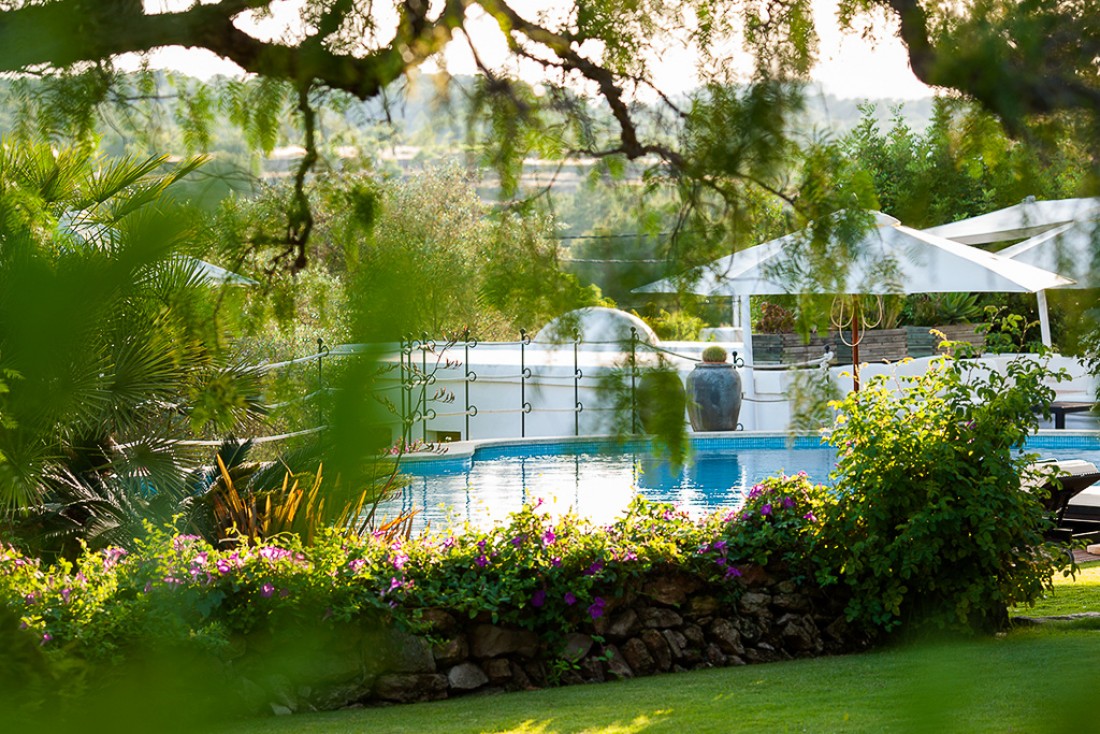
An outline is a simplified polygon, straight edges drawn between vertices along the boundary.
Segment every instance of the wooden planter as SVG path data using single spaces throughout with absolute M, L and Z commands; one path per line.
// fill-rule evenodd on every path
M 945 337 L 947 341 L 966 342 L 972 344 L 979 353 L 984 349 L 985 341 L 984 324 L 974 324 L 968 323 L 938 326 L 910 326 L 906 327 L 909 355 L 915 358 L 929 356 L 943 352 L 936 347 Z M 931 329 L 944 333 L 944 337 L 930 334 Z M 984 330 L 979 334 L 979 328 Z
M 833 346 L 838 364 L 852 364 L 852 349 L 845 342 L 851 343 L 851 335 L 845 331 L 843 340 L 837 332 L 824 337 L 816 336 L 807 341 L 799 334 L 792 333 L 772 334 L 753 334 L 753 356 L 756 363 L 789 364 L 819 359 L 823 354 L 826 343 Z M 908 356 L 908 342 L 906 329 L 874 329 L 863 333 L 859 346 L 861 362 L 896 361 Z

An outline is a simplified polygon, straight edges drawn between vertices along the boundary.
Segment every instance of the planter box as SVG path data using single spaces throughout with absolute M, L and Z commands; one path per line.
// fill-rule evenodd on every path
M 792 333 L 772 334 L 752 334 L 754 359 L 757 363 L 788 364 L 810 361 L 822 356 L 826 344 L 833 344 L 837 364 L 852 364 L 852 349 L 844 341 L 851 342 L 851 334 L 845 331 L 843 340 L 837 332 L 824 337 L 814 336 L 807 341 L 799 334 Z M 896 361 L 908 356 L 908 339 L 906 329 L 874 329 L 863 333 L 859 348 L 861 362 Z
M 936 347 L 943 339 L 928 332 L 934 329 L 943 333 L 947 341 L 967 342 L 973 345 L 980 354 L 985 344 L 985 332 L 979 333 L 980 328 L 984 329 L 985 324 L 967 324 L 938 326 L 909 326 L 904 329 L 907 333 L 909 355 L 915 358 L 929 356 L 943 352 Z

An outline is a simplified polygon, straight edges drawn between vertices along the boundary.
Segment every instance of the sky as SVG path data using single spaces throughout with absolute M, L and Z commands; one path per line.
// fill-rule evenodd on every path
M 835 22 L 836 0 L 814 0 L 814 12 L 820 38 L 819 61 L 811 76 L 828 92 L 842 98 L 879 98 L 912 99 L 931 96 L 933 92 L 915 77 L 909 67 L 904 47 L 888 24 L 880 20 L 870 25 L 878 41 L 869 41 L 857 33 L 840 34 Z M 201 77 L 208 77 L 215 74 L 236 75 L 241 73 L 239 67 L 208 52 L 174 48 L 161 50 L 152 55 L 153 66 L 179 69 Z M 677 93 L 693 86 L 694 76 L 684 72 L 691 67 L 691 56 L 673 49 L 651 64 L 658 85 L 664 92 Z M 472 33 L 482 58 L 494 64 L 504 63 L 508 56 L 504 43 L 489 19 L 474 17 Z M 248 32 L 259 37 L 277 37 L 296 20 L 298 0 L 276 0 L 274 18 L 244 26 Z M 453 74 L 474 73 L 475 67 L 469 49 L 464 43 L 455 42 L 449 47 L 446 56 L 446 67 Z M 164 11 L 179 9 L 190 4 L 190 0 L 145 0 L 146 8 Z M 555 7 L 555 0 L 521 0 L 516 7 Z M 520 74 L 532 82 L 534 71 L 519 69 Z M 428 64 L 424 70 L 431 71 L 438 67 Z

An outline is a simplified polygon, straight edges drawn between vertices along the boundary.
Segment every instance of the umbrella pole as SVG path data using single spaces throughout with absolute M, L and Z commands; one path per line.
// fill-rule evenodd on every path
M 853 373 L 853 391 L 858 392 L 860 388 L 859 367 L 860 363 L 859 346 L 861 340 L 860 329 L 860 323 L 861 317 L 859 299 L 859 295 L 852 295 L 852 319 L 851 323 L 852 341 Z
M 1037 294 L 1041 339 L 1044 346 L 1048 347 L 1052 347 L 1052 341 L 1050 328 L 1048 307 L 1046 294 L 1045 290 L 1039 290 Z

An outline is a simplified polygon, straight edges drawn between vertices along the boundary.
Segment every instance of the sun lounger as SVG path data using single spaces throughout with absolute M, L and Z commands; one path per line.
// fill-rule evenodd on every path
M 1048 535 L 1051 540 L 1069 540 L 1074 536 L 1081 510 L 1094 514 L 1094 519 L 1100 529 L 1100 488 L 1089 489 L 1100 480 L 1100 470 L 1091 462 L 1080 460 L 1052 460 L 1037 463 L 1031 466 L 1040 468 L 1052 467 L 1057 469 L 1056 476 L 1044 482 L 1034 479 L 1031 486 L 1045 489 L 1043 504 L 1056 521 L 1056 528 Z

